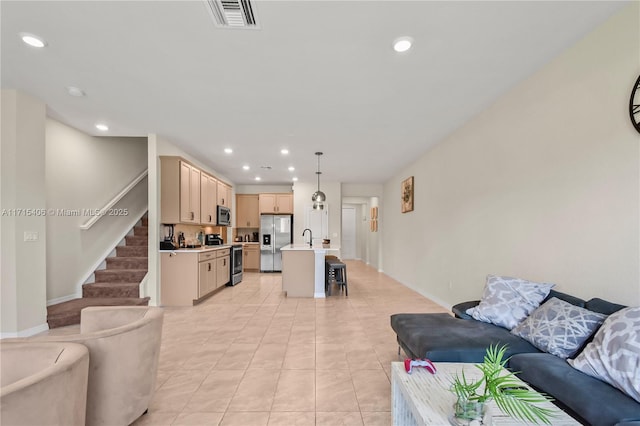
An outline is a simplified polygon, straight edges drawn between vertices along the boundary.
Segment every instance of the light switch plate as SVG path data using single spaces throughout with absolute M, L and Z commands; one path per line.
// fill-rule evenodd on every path
M 36 231 L 25 231 L 24 234 L 24 241 L 27 242 L 33 242 L 38 241 L 39 237 L 38 232 Z

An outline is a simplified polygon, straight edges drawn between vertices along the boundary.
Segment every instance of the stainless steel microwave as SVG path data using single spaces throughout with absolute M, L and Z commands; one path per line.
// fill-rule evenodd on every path
M 217 225 L 222 226 L 230 226 L 231 224 L 231 215 L 230 210 L 229 208 L 224 206 L 218 205 L 217 208 Z

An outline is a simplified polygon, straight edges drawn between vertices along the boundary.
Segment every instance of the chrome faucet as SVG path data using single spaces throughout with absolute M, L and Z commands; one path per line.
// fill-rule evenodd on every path
M 302 236 L 304 237 L 306 232 L 309 231 L 310 235 L 309 246 L 311 249 L 312 245 L 312 240 L 313 242 L 312 235 L 312 230 L 308 228 L 307 228 L 303 230 L 303 232 Z

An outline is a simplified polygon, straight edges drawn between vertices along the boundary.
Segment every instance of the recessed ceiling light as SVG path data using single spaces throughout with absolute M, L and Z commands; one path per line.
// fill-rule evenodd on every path
M 41 38 L 33 34 L 27 33 L 20 33 L 20 36 L 23 42 L 33 47 L 40 48 L 45 47 L 47 43 Z
M 261 179 L 261 177 L 257 176 L 255 178 L 256 181 L 260 181 Z
M 243 165 L 243 170 L 249 170 L 250 168 L 250 166 L 248 165 Z
M 293 177 L 292 180 L 293 181 L 295 182 L 299 180 L 298 179 L 297 177 Z
M 85 92 L 81 89 L 77 87 L 71 86 L 67 86 L 66 89 L 69 95 L 76 97 L 83 97 L 86 95 Z
M 291 172 L 293 172 L 295 169 L 295 167 L 291 166 L 287 168 L 289 169 L 288 170 Z
M 281 154 L 285 155 L 289 154 L 289 150 L 285 148 L 283 149 L 281 149 Z
M 400 53 L 408 51 L 411 47 L 414 40 L 410 37 L 401 37 L 396 39 L 393 43 L 393 47 L 395 51 Z
M 224 151 L 226 154 L 230 154 L 234 152 L 233 151 L 231 148 L 225 148 Z
M 108 131 L 109 129 L 109 128 L 106 124 L 102 123 L 99 123 L 95 125 L 96 129 L 97 129 L 101 131 Z

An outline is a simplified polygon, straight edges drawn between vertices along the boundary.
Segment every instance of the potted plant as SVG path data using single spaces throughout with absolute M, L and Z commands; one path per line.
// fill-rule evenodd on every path
M 502 412 L 518 419 L 538 424 L 538 423 L 551 424 L 550 418 L 555 410 L 538 406 L 536 404 L 552 400 L 549 396 L 533 391 L 526 387 L 515 377 L 515 373 L 506 371 L 504 368 L 508 360 L 504 358 L 507 346 L 498 347 L 492 345 L 487 350 L 483 363 L 475 365 L 484 374 L 480 379 L 473 381 L 468 381 L 463 372 L 455 377 L 451 388 L 458 398 L 454 407 L 455 417 L 469 422 L 473 420 L 482 421 L 485 414 L 487 402 L 493 399 Z

